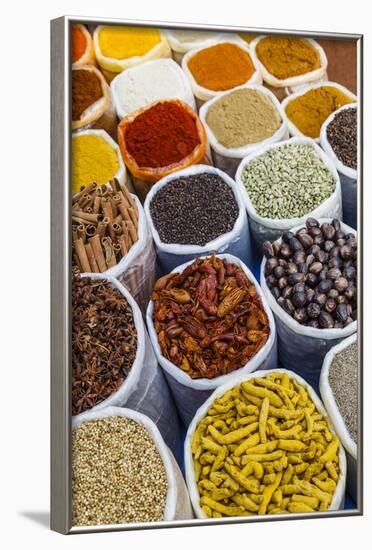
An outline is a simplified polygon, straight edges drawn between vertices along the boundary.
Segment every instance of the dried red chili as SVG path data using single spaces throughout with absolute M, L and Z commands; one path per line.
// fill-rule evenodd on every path
M 182 272 L 167 275 L 159 279 L 155 284 L 151 297 L 154 303 L 153 319 L 162 355 L 184 371 L 192 378 L 212 378 L 232 372 L 244 366 L 263 346 L 267 341 L 270 331 L 268 318 L 254 284 L 250 281 L 241 267 L 213 255 L 204 259 L 197 259 Z

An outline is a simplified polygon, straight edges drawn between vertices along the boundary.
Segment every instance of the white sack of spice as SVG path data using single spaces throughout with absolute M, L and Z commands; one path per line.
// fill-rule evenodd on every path
M 229 390 L 253 379 L 262 378 L 266 378 L 270 373 L 270 369 L 265 369 L 248 374 L 237 376 L 232 380 L 217 388 L 197 411 L 194 418 L 187 431 L 184 448 L 185 452 L 185 465 L 186 481 L 190 496 L 191 502 L 197 518 L 202 519 L 206 518 L 205 512 L 201 509 L 200 502 L 200 495 L 196 479 L 192 449 L 192 441 L 196 430 L 200 423 L 207 415 L 209 410 L 213 405 L 217 399 L 226 394 Z M 343 508 L 345 493 L 345 485 L 347 470 L 347 466 L 344 449 L 339 445 L 338 453 L 340 472 L 336 488 L 334 492 L 332 500 L 328 510 L 338 510 Z M 277 369 L 271 373 L 281 373 L 286 374 L 300 386 L 306 390 L 317 411 L 322 417 L 326 417 L 326 412 L 318 396 L 312 387 L 304 380 L 291 371 L 282 369 Z M 333 426 L 328 421 L 329 427 L 331 432 L 336 433 Z M 245 520 L 250 520 L 246 516 Z
M 262 146 L 282 141 L 289 138 L 289 134 L 285 116 L 280 103 L 273 93 L 265 87 L 260 85 L 244 85 L 222 93 L 206 102 L 200 109 L 199 116 L 205 127 L 209 143 L 212 150 L 214 165 L 228 173 L 231 177 L 235 176 L 236 170 L 241 160 L 255 150 Z M 211 110 L 215 109 L 219 119 L 219 134 L 225 134 L 226 143 L 221 143 L 213 132 L 213 126 L 209 126 L 208 121 Z M 237 95 L 242 93 L 246 90 L 251 91 L 251 101 L 246 103 L 244 108 L 244 103 L 234 100 Z M 239 140 L 239 145 L 227 146 L 232 136 L 235 141 Z M 221 111 L 217 113 L 220 105 Z
M 281 364 L 285 368 L 294 371 L 315 387 L 318 385 L 320 373 L 324 357 L 329 349 L 357 331 L 357 320 L 354 320 L 342 328 L 315 328 L 302 324 L 296 320 L 280 306 L 267 285 L 265 270 L 267 259 L 264 255 L 261 265 L 261 271 L 260 282 L 263 293 L 275 317 L 278 339 L 278 346 Z M 341 222 L 340 227 L 342 232 L 356 235 L 356 231 Z M 302 224 L 290 229 L 291 233 L 295 233 L 306 225 Z M 332 223 L 332 219 L 318 219 L 319 225 L 325 223 Z M 282 239 L 278 239 L 278 243 L 282 244 Z
M 234 182 L 227 174 L 216 168 L 205 165 L 195 165 L 165 177 L 152 187 L 145 200 L 144 209 L 149 227 L 154 240 L 157 254 L 157 261 L 163 273 L 168 273 L 176 267 L 195 258 L 212 252 L 221 253 L 228 253 L 241 259 L 245 264 L 250 265 L 252 261 L 251 243 L 247 217 L 244 204 Z M 216 202 L 216 196 L 211 196 L 211 200 L 207 201 L 207 192 L 202 198 L 199 190 L 198 195 L 200 199 L 196 205 L 192 195 L 187 192 L 187 180 L 196 185 L 198 177 L 203 178 L 205 182 L 204 191 L 207 187 L 213 189 L 213 185 L 207 186 L 209 182 L 205 181 L 209 176 L 216 179 L 221 184 L 226 184 L 231 190 L 236 203 L 237 216 L 234 222 L 230 220 L 230 229 L 215 236 L 210 240 L 205 242 L 216 229 L 216 225 L 221 228 L 227 214 L 226 205 Z M 154 198 L 166 186 L 171 183 L 176 184 L 184 179 L 185 191 L 181 193 L 180 188 L 166 199 L 167 204 L 172 205 L 168 215 L 176 222 L 172 224 L 170 219 L 166 220 L 167 213 L 160 209 L 159 215 L 165 222 L 164 233 L 168 233 L 171 225 L 180 233 L 181 241 L 183 227 L 188 226 L 188 232 L 193 234 L 201 243 L 182 243 L 172 240 L 164 243 L 157 228 L 157 224 L 152 215 L 152 209 L 155 205 Z M 179 225 L 181 217 L 183 224 Z M 207 206 L 202 209 L 203 204 Z
M 91 273 L 80 276 L 96 280 L 106 280 L 123 295 L 132 309 L 134 323 L 137 334 L 137 349 L 135 359 L 124 382 L 117 391 L 91 409 L 92 412 L 100 411 L 111 406 L 125 407 L 144 414 L 155 422 L 168 446 L 175 452 L 177 448 L 179 433 L 179 428 L 177 412 L 162 372 L 158 367 L 157 361 L 146 330 L 141 312 L 129 291 L 120 283 L 112 277 L 104 275 Z M 79 420 L 83 413 L 74 417 Z
M 195 101 L 190 84 L 185 74 L 173 59 L 156 59 L 144 63 L 120 73 L 113 80 L 110 85 L 113 99 L 118 117 L 121 119 L 133 112 L 143 108 L 156 101 L 164 99 L 179 99 L 189 104 L 191 108 L 196 109 Z
M 333 113 L 326 119 L 321 128 L 320 135 L 320 145 L 333 162 L 339 174 L 342 191 L 342 201 L 344 222 L 356 229 L 357 227 L 357 104 L 354 103 L 345 105 Z M 339 114 L 350 110 L 355 111 L 355 118 L 349 121 L 345 121 L 345 126 L 342 132 L 338 131 L 332 132 L 335 134 L 339 133 L 341 136 L 333 135 L 334 145 L 331 144 L 328 138 L 328 134 L 334 123 L 341 115 Z
M 235 179 L 239 186 L 248 214 L 252 237 L 261 251 L 264 241 L 278 239 L 282 232 L 305 222 L 308 217 L 321 218 L 328 217 L 342 219 L 342 204 L 340 180 L 336 169 L 332 162 L 322 149 L 312 139 L 295 137 L 282 142 L 263 146 L 244 158 L 238 168 Z
M 347 486 L 348 493 L 356 500 L 357 496 L 357 450 L 358 428 L 358 366 L 357 343 L 357 334 L 354 334 L 329 350 L 324 359 L 319 384 L 320 393 L 325 407 L 343 446 L 345 448 L 348 467 Z
M 99 412 L 88 412 L 74 418 L 72 424 L 72 506 L 73 526 L 121 524 L 125 523 L 192 519 L 193 515 L 185 483 L 176 460 L 166 445 L 158 429 L 151 419 L 144 415 L 126 408 L 109 407 Z M 121 470 L 118 466 L 118 458 L 123 466 Z M 102 438 L 105 443 L 103 447 Z
M 249 373 L 261 369 L 271 369 L 277 367 L 277 339 L 274 318 L 259 284 L 250 270 L 241 260 L 229 254 L 220 254 L 216 257 L 222 260 L 224 259 L 241 267 L 248 278 L 254 285 L 258 295 L 261 299 L 262 306 L 268 317 L 270 330 L 269 337 L 264 345 L 249 361 L 245 366 L 236 371 L 210 379 L 204 378 L 192 378 L 163 356 L 159 343 L 153 320 L 153 301 L 149 302 L 146 314 L 146 320 L 151 342 L 159 363 L 164 370 L 165 375 L 177 405 L 178 410 L 185 424 L 189 424 L 200 406 L 205 402 L 214 390 L 238 374 Z M 175 268 L 171 273 L 180 273 L 194 261 L 192 260 Z M 202 258 L 207 256 L 199 256 Z

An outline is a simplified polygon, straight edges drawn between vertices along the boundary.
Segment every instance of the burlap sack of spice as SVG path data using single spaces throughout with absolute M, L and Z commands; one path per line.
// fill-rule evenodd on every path
M 247 217 L 245 210 L 244 204 L 233 180 L 219 169 L 210 166 L 198 164 L 177 172 L 164 178 L 154 185 L 147 196 L 144 206 L 147 221 L 155 244 L 157 256 L 157 262 L 160 268 L 162 274 L 168 273 L 180 265 L 194 259 L 199 256 L 208 254 L 214 251 L 217 253 L 227 253 L 237 257 L 247 265 L 251 265 L 252 261 L 252 253 L 250 236 Z M 203 246 L 192 244 L 170 244 L 162 242 L 159 234 L 153 222 L 150 209 L 151 202 L 158 191 L 170 182 L 184 176 L 198 175 L 203 173 L 217 174 L 233 191 L 239 210 L 239 214 L 233 229 L 228 233 L 221 235 Z
M 323 124 L 320 133 L 320 145 L 333 162 L 339 174 L 342 192 L 342 196 L 343 218 L 345 223 L 356 229 L 357 227 L 357 170 L 354 169 L 343 164 L 335 154 L 327 138 L 327 127 L 333 120 L 340 111 L 352 108 L 357 108 L 357 103 L 345 105 L 330 115 Z
M 151 342 L 159 363 L 162 367 L 176 403 L 177 409 L 184 424 L 188 427 L 197 410 L 208 398 L 214 390 L 240 374 L 253 372 L 259 369 L 271 369 L 277 367 L 277 347 L 275 322 L 271 311 L 259 285 L 253 274 L 241 260 L 229 254 L 219 254 L 217 258 L 224 259 L 241 267 L 249 279 L 255 286 L 258 294 L 261 298 L 262 305 L 269 319 L 270 333 L 265 345 L 258 351 L 244 367 L 229 374 L 219 376 L 213 379 L 207 379 L 203 378 L 193 379 L 178 367 L 172 363 L 162 355 L 153 321 L 153 301 L 149 302 L 146 314 L 146 320 Z M 177 267 L 172 273 L 182 272 L 193 260 Z
M 78 67 L 77 69 L 94 73 L 100 82 L 102 90 L 102 96 L 88 107 L 82 114 L 78 120 L 73 120 L 71 126 L 73 131 L 74 130 L 103 129 L 114 138 L 116 137 L 116 114 L 112 100 L 110 87 L 108 85 L 101 72 L 93 66 Z
M 314 387 L 318 387 L 320 373 L 324 358 L 329 349 L 357 331 L 357 321 L 354 321 L 342 329 L 318 329 L 301 325 L 283 310 L 277 302 L 266 283 L 266 278 L 264 273 L 266 258 L 264 257 L 261 264 L 261 271 L 260 282 L 263 293 L 274 315 L 275 319 L 278 337 L 278 350 L 281 366 L 298 374 Z M 356 235 L 356 231 L 341 222 L 341 230 L 347 233 L 352 233 Z M 294 233 L 306 224 L 302 223 L 288 229 Z M 333 221 L 330 218 L 317 218 L 320 224 Z
M 231 90 L 224 92 L 204 103 L 199 112 L 199 116 L 205 127 L 209 143 L 211 148 L 214 165 L 224 171 L 232 177 L 235 177 L 236 171 L 242 159 L 261 146 L 277 142 L 288 139 L 289 135 L 285 116 L 281 106 L 274 94 L 269 91 L 266 87 L 259 85 L 245 85 L 234 88 L 234 90 L 245 89 L 252 89 L 261 92 L 271 100 L 281 118 L 282 122 L 279 128 L 272 136 L 255 143 L 249 144 L 235 148 L 230 148 L 226 147 L 219 142 L 210 128 L 206 121 L 210 107 L 224 96 L 229 95 Z
M 243 200 L 247 209 L 252 237 L 259 250 L 261 250 L 263 243 L 267 240 L 273 241 L 280 237 L 284 231 L 305 222 L 308 217 L 321 218 L 326 217 L 342 219 L 342 201 L 340 180 L 336 169 L 332 162 L 324 152 L 312 139 L 296 137 L 282 142 L 266 145 L 256 150 L 241 161 L 236 173 L 235 179 L 240 188 Z M 252 203 L 242 180 L 242 172 L 247 164 L 267 151 L 273 148 L 282 146 L 288 143 L 303 144 L 311 145 L 334 177 L 336 185 L 335 189 L 331 196 L 312 211 L 307 213 L 300 218 L 276 219 L 261 217 L 257 212 Z
M 205 46 L 193 49 L 186 53 L 182 61 L 182 67 L 190 81 L 194 95 L 197 99 L 198 108 L 206 101 L 216 96 L 222 92 L 220 91 L 214 91 L 199 85 L 196 81 L 188 66 L 189 62 L 193 56 L 205 48 Z M 243 84 L 262 84 L 262 78 L 257 65 L 256 65 L 255 61 L 251 55 L 251 51 L 248 45 L 243 43 L 240 39 L 227 39 L 221 40 L 222 39 L 213 41 L 208 44 L 208 47 L 223 43 L 232 44 L 239 47 L 244 51 L 249 54 L 255 70 L 248 80 Z
M 320 375 L 319 386 L 321 396 L 326 410 L 330 419 L 333 424 L 342 444 L 346 451 L 347 467 L 348 473 L 346 482 L 347 490 L 354 500 L 357 501 L 357 443 L 351 438 L 344 421 L 341 415 L 328 380 L 330 367 L 335 356 L 337 354 L 352 344 L 357 342 L 357 333 L 343 340 L 329 350 L 324 359 Z
M 349 90 L 343 86 L 335 82 L 327 81 L 322 80 L 322 81 L 315 83 L 311 83 L 300 86 L 297 92 L 290 95 L 282 101 L 282 107 L 287 120 L 288 129 L 291 136 L 300 137 L 306 137 L 297 127 L 287 115 L 286 110 L 287 106 L 294 100 L 310 90 L 323 87 L 329 87 L 334 88 L 338 90 L 344 94 L 350 97 L 350 103 L 346 104 L 349 105 L 357 101 L 356 96 Z M 320 137 L 315 137 L 317 138 L 312 138 L 316 143 L 320 143 Z
M 180 162 L 158 168 L 141 168 L 129 152 L 126 144 L 125 135 L 126 129 L 135 118 L 151 106 L 151 105 L 138 110 L 124 118 L 120 123 L 118 127 L 118 140 L 123 159 L 131 174 L 134 187 L 138 196 L 143 202 L 153 183 L 176 171 L 181 170 L 195 164 L 202 163 L 210 163 L 208 156 L 209 149 L 205 129 L 195 111 L 187 104 L 177 99 L 174 100 L 163 100 L 166 102 L 173 102 L 181 106 L 195 119 L 195 123 L 200 142 L 190 154 L 182 159 Z M 153 105 L 162 103 L 162 101 L 151 104 Z
M 131 419 L 145 427 L 149 435 L 155 444 L 163 462 L 167 477 L 168 485 L 167 495 L 164 512 L 164 521 L 193 519 L 193 515 L 187 490 L 182 474 L 173 454 L 168 447 L 162 436 L 156 424 L 146 415 L 132 409 L 113 406 L 109 406 L 102 410 L 98 411 L 84 413 L 72 419 L 72 429 L 77 427 L 86 422 L 117 416 Z
M 318 54 L 320 66 L 312 71 L 296 76 L 289 77 L 284 79 L 280 79 L 271 74 L 260 60 L 257 54 L 256 50 L 258 43 L 266 37 L 264 36 L 257 36 L 250 44 L 251 55 L 259 69 L 262 77 L 265 83 L 274 88 L 289 88 L 302 85 L 308 83 L 321 79 L 322 79 L 326 72 L 328 63 L 326 55 L 323 49 L 314 39 L 300 37 L 312 45 Z
M 161 369 L 159 369 L 155 355 L 151 346 L 140 309 L 128 290 L 114 278 L 105 274 L 90 273 L 81 275 L 81 277 L 89 277 L 94 280 L 106 280 L 123 295 L 132 309 L 134 322 L 137 333 L 137 351 L 135 359 L 127 377 L 120 388 L 106 399 L 91 409 L 92 412 L 101 411 L 111 406 L 128 408 L 147 415 L 156 424 L 166 443 L 176 453 L 179 437 L 179 425 L 177 412 L 171 395 Z M 78 415 L 74 418 L 78 419 L 83 415 Z
M 138 240 L 131 247 L 126 255 L 121 259 L 119 263 L 105 272 L 108 275 L 117 279 L 129 290 L 140 308 L 144 315 L 155 280 L 155 266 L 156 256 L 151 233 L 147 224 L 146 217 L 142 205 L 137 197 L 133 195 L 138 211 Z
M 193 436 L 201 420 L 206 416 L 209 409 L 217 398 L 219 398 L 231 389 L 253 378 L 266 377 L 270 369 L 234 377 L 235 378 L 217 388 L 197 411 L 188 429 L 185 441 L 184 449 L 185 455 L 185 467 L 186 481 L 193 509 L 197 518 L 206 520 L 206 516 L 200 506 L 200 496 L 195 478 L 194 464 L 191 447 Z M 341 445 L 340 444 L 338 453 L 340 470 L 339 478 L 329 510 L 336 510 L 343 509 L 347 468 L 345 453 Z M 295 379 L 299 384 L 305 388 L 315 405 L 317 410 L 322 416 L 326 416 L 326 412 L 319 398 L 313 388 L 308 384 L 299 376 L 289 370 L 277 369 L 276 372 L 283 373 L 287 372 L 290 377 Z M 337 434 L 330 422 L 330 431 Z M 244 519 L 249 520 L 249 517 Z

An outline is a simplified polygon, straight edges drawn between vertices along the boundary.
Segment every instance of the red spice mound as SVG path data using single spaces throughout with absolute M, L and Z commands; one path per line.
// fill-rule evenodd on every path
M 172 102 L 162 102 L 154 105 L 137 116 L 128 126 L 125 133 L 125 141 L 128 152 L 134 159 L 139 167 L 158 168 L 167 166 L 179 162 L 192 153 L 196 146 L 200 144 L 200 140 L 195 120 L 189 112 L 181 106 Z

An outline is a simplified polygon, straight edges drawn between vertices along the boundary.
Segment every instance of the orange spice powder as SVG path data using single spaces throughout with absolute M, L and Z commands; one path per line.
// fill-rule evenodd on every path
M 71 47 L 72 61 L 73 63 L 79 60 L 82 56 L 86 50 L 87 42 L 86 38 L 83 32 L 79 26 L 73 26 L 71 32 Z
M 255 68 L 248 52 L 237 45 L 229 43 L 222 43 L 204 49 L 193 55 L 188 63 L 188 67 L 197 83 L 204 88 L 214 91 L 224 91 L 246 83 L 252 76 L 255 71 Z

